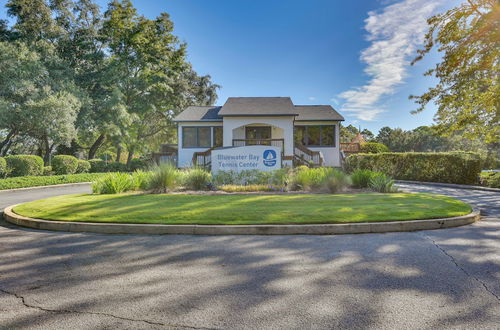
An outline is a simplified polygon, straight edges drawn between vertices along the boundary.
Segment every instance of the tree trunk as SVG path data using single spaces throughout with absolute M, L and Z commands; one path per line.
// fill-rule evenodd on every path
M 12 138 L 15 137 L 15 130 L 11 130 L 7 135 L 5 139 L 1 142 L 0 143 L 0 155 L 2 156 L 6 155 L 7 152 L 10 147 Z
M 117 145 L 116 160 L 114 161 L 119 162 L 120 162 L 121 157 L 122 149 L 121 145 Z
M 104 134 L 101 134 L 90 148 L 89 150 L 88 159 L 94 159 L 97 152 L 104 142 L 106 137 Z
M 50 164 L 51 147 L 48 140 L 48 137 L 45 137 L 43 143 L 43 152 L 44 152 L 43 156 L 44 166 L 49 166 Z
M 134 152 L 134 148 L 130 148 L 129 151 L 127 160 L 127 164 L 128 166 L 133 158 Z

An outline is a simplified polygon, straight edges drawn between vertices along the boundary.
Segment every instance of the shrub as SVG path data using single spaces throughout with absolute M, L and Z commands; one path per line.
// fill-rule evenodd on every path
M 112 152 L 108 151 L 102 152 L 104 153 L 99 154 L 98 158 L 104 161 L 109 162 L 113 162 L 116 158 L 116 154 Z
M 135 186 L 131 175 L 127 173 L 110 173 L 93 182 L 92 187 L 93 193 L 100 194 L 113 194 L 122 193 L 130 190 L 134 190 Z
M 481 183 L 482 185 L 494 188 L 500 188 L 500 172 L 486 172 L 486 171 L 481 173 Z
M 182 179 L 183 185 L 190 190 L 206 190 L 210 188 L 211 184 L 211 173 L 201 168 L 193 168 L 183 172 Z
M 332 168 L 317 168 L 299 167 L 291 176 L 292 186 L 292 190 L 314 190 L 319 189 L 325 186 L 327 178 L 333 170 Z
M 14 155 L 5 157 L 10 176 L 14 177 L 23 176 L 38 176 L 43 174 L 43 167 L 44 165 L 43 160 L 41 157 L 33 155 Z
M 47 166 L 43 167 L 43 176 L 50 176 L 54 174 L 53 169 L 52 171 L 52 166 Z
M 272 191 L 276 191 L 275 187 L 274 187 L 270 185 L 257 185 L 251 184 L 253 185 L 223 185 L 218 188 L 221 190 L 227 192 L 245 192 Z
M 288 175 L 289 169 L 281 169 L 277 170 L 271 171 L 245 170 L 239 173 L 232 171 L 220 171 L 213 176 L 213 183 L 218 186 L 223 185 L 268 185 L 284 186 L 288 181 Z
M 380 153 L 389 152 L 389 148 L 385 145 L 381 143 L 372 142 L 368 142 L 366 143 L 362 143 L 361 146 L 361 151 L 364 153 Z
M 479 155 L 475 153 L 463 152 L 417 153 L 410 152 L 406 153 L 357 154 L 349 156 L 346 160 L 346 168 L 350 173 L 356 169 L 366 169 L 383 173 L 396 179 L 405 180 L 436 182 L 466 184 L 476 184 L 481 170 L 481 161 Z
M 100 159 L 90 159 L 89 162 L 91 167 L 90 168 L 90 172 L 92 173 L 96 173 L 107 172 L 108 167 L 107 166 L 106 162 Z
M 375 173 L 370 179 L 369 183 L 369 187 L 374 190 L 378 192 L 384 193 L 388 193 L 397 192 L 397 188 L 394 187 L 394 182 L 393 180 L 382 173 Z
M 107 171 L 114 172 L 126 172 L 128 171 L 127 166 L 126 164 L 119 162 L 108 162 L 107 165 Z
M 327 174 L 326 183 L 326 185 L 328 189 L 331 193 L 336 193 L 343 190 L 348 186 L 351 184 L 351 180 L 349 176 L 345 173 L 339 170 L 333 169 L 333 171 L 329 171 Z
M 180 171 L 176 169 L 173 165 L 166 163 L 168 164 L 162 164 L 156 167 L 152 171 L 151 176 L 149 182 L 148 189 L 152 190 L 156 192 L 166 192 L 173 189 L 179 181 L 180 177 Z
M 78 160 L 77 166 L 76 173 L 88 173 L 90 170 L 91 166 L 89 162 L 90 161 L 84 160 Z
M 0 178 L 3 178 L 7 176 L 8 172 L 7 167 L 7 163 L 5 159 L 1 157 L 0 158 Z
M 128 171 L 132 172 L 138 170 L 146 170 L 148 167 L 148 162 L 144 160 L 140 159 L 132 159 L 127 166 L 128 170 Z
M 53 158 L 52 163 L 52 169 L 56 175 L 70 174 L 74 174 L 76 172 L 78 165 L 78 160 L 76 157 L 69 155 L 58 155 Z
M 151 172 L 146 172 L 139 170 L 137 170 L 131 174 L 132 176 L 132 180 L 133 190 L 147 190 L 148 188 L 151 175 Z
M 351 175 L 351 177 L 352 183 L 355 188 L 367 188 L 369 184 L 369 182 L 371 178 L 376 172 L 370 171 L 371 170 L 356 169 Z
M 232 185 L 237 184 L 239 174 L 233 171 L 219 171 L 214 175 L 212 180 L 214 184 L 218 186 L 227 185 Z

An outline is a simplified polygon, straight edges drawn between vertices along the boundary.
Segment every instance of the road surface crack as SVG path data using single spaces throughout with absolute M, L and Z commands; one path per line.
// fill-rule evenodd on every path
M 154 325 L 166 327 L 177 328 L 200 329 L 207 329 L 212 330 L 217 328 L 198 327 L 185 325 L 175 324 L 170 324 L 158 322 L 142 319 L 137 319 L 124 317 L 106 313 L 100 312 L 80 311 L 76 310 L 58 309 L 52 309 L 30 304 L 26 301 L 25 297 L 17 293 L 13 292 L 0 288 L 0 291 L 13 296 L 20 300 L 25 307 L 39 310 L 40 311 L 52 313 L 62 313 L 67 314 L 72 313 L 77 314 L 81 314 L 98 315 L 131 322 L 139 322 Z
M 488 286 L 478 278 L 472 275 L 465 269 L 461 266 L 459 264 L 454 257 L 449 254 L 438 244 L 430 237 L 424 234 L 422 234 L 422 235 L 433 243 L 433 245 L 437 248 L 453 262 L 453 264 L 467 276 L 473 279 L 479 283 L 486 291 L 492 295 L 499 301 L 500 301 L 500 297 L 488 288 Z

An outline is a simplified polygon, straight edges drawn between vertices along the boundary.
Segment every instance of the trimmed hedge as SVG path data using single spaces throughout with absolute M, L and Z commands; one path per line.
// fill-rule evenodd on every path
M 54 174 L 59 175 L 69 174 L 73 174 L 76 172 L 78 165 L 78 160 L 76 157 L 69 155 L 58 155 L 53 158 L 52 163 L 52 171 L 53 169 Z
M 107 168 L 107 166 L 106 162 L 100 159 L 92 159 L 88 161 L 91 167 L 90 166 L 90 171 L 91 173 L 95 173 L 106 172 Z
M 500 188 L 500 172 L 486 172 L 486 171 L 481 173 L 481 184 L 484 186 L 495 188 Z
M 8 172 L 7 168 L 7 164 L 6 160 L 2 157 L 0 157 L 0 178 L 3 178 L 7 176 Z
M 50 166 L 45 166 L 43 169 L 43 176 L 49 176 L 54 174 L 52 170 L 52 167 Z
M 364 153 L 379 153 L 388 152 L 390 151 L 388 147 L 385 145 L 381 143 L 372 142 L 368 142 L 366 143 L 362 143 L 361 146 L 361 151 Z
M 381 172 L 395 179 L 415 181 L 466 184 L 477 184 L 481 168 L 481 161 L 479 155 L 475 153 L 463 152 L 419 153 L 410 152 L 406 153 L 355 154 L 350 156 L 346 159 L 346 170 L 352 172 L 357 169 L 365 169 L 373 171 Z
M 87 173 L 89 172 L 91 167 L 90 163 L 86 160 L 78 160 L 77 166 L 76 173 Z
M 13 177 L 26 176 L 38 176 L 43 174 L 43 169 L 44 163 L 42 158 L 38 156 L 32 155 L 13 155 L 5 157 L 5 158 L 9 171 L 9 175 Z
M 93 181 L 101 177 L 101 176 L 108 175 L 108 173 L 96 173 L 92 174 L 86 173 L 80 174 L 65 175 L 49 176 L 28 176 L 8 178 L 4 179 L 0 179 L 0 190 L 31 187 L 52 185 L 68 183 L 89 182 Z
M 129 171 L 132 172 L 136 171 L 137 170 L 146 170 L 148 167 L 148 162 L 144 160 L 140 159 L 132 159 L 127 166 Z

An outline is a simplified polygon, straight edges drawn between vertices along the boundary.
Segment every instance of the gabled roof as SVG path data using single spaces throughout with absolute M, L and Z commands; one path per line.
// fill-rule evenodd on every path
M 222 121 L 222 117 L 218 113 L 222 106 L 190 106 L 176 116 L 173 120 L 176 121 Z
M 222 121 L 223 116 L 294 116 L 296 121 L 344 121 L 343 117 L 329 105 L 294 105 L 289 97 L 230 97 L 223 106 L 190 106 L 174 118 L 174 121 Z
M 229 97 L 218 114 L 221 116 L 293 116 L 297 115 L 290 97 Z
M 295 119 L 297 121 L 320 121 L 324 120 L 326 121 L 330 120 L 337 121 L 343 121 L 344 117 L 341 115 L 329 105 L 296 105 L 294 107 L 298 115 Z

